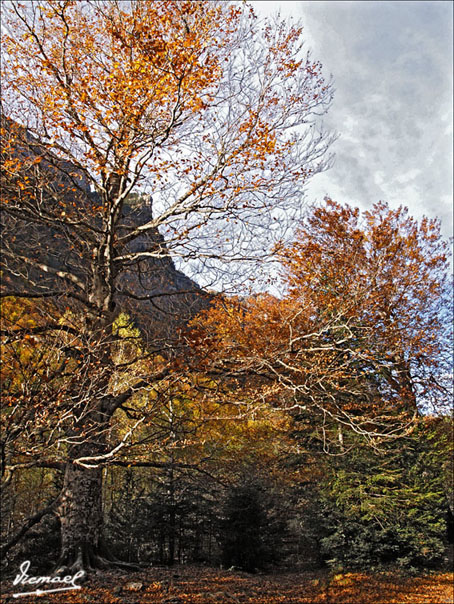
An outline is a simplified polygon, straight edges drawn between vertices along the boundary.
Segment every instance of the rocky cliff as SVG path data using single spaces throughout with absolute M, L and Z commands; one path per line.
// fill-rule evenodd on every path
M 77 288 L 69 279 L 62 279 L 55 271 L 73 275 L 89 289 L 93 281 L 93 255 L 102 238 L 101 201 L 90 190 L 84 174 L 69 162 L 57 158 L 48 146 L 40 143 L 23 128 L 2 119 L 2 162 L 5 169 L 2 174 L 2 188 L 4 207 L 1 218 L 2 240 L 2 291 L 35 294 L 48 294 L 55 299 L 69 298 L 77 300 Z M 129 252 L 152 251 L 155 255 L 122 267 L 115 278 L 115 312 L 127 312 L 150 338 L 170 337 L 176 327 L 186 322 L 209 303 L 209 298 L 196 283 L 177 270 L 161 234 L 156 229 L 137 237 L 126 246 Z M 151 207 L 136 205 L 132 207 L 125 203 L 119 225 L 118 233 L 146 223 L 151 219 Z M 50 270 L 41 269 L 45 264 Z

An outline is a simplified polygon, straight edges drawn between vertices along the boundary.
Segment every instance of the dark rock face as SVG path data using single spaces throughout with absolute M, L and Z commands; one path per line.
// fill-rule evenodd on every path
M 156 228 L 146 234 L 141 235 L 128 244 L 128 252 L 152 251 L 157 256 L 144 258 L 124 269 L 118 277 L 118 292 L 131 292 L 132 295 L 118 293 L 118 307 L 129 313 L 141 328 L 146 331 L 148 336 L 159 333 L 163 336 L 171 337 L 171 333 L 176 327 L 184 324 L 209 305 L 211 297 L 206 293 L 192 280 L 176 268 L 174 262 L 169 254 L 163 237 Z M 125 205 L 122 222 L 129 226 L 139 226 L 152 220 L 152 209 L 145 207 L 131 208 Z
M 22 165 L 20 173 L 12 177 L 6 173 L 2 175 L 2 187 L 6 202 L 1 219 L 3 259 L 1 264 L 3 288 L 13 292 L 33 294 L 52 293 L 55 300 L 66 298 L 70 294 L 75 305 L 80 289 L 69 279 L 56 275 L 55 271 L 62 271 L 74 275 L 84 286 L 86 293 L 93 287 L 94 273 L 93 254 L 103 241 L 102 204 L 97 195 L 91 192 L 85 175 L 70 163 L 61 161 L 44 145 L 40 145 L 25 129 L 13 125 L 3 118 L 3 139 L 10 137 L 3 149 L 8 148 L 8 157 L 19 158 Z M 196 283 L 176 269 L 162 236 L 156 228 L 136 237 L 122 249 L 116 249 L 117 254 L 148 251 L 152 254 L 126 264 L 119 269 L 114 280 L 115 313 L 127 312 L 149 339 L 169 339 L 177 326 L 182 326 L 209 303 L 209 298 Z M 118 227 L 119 237 L 152 219 L 151 206 L 137 206 L 133 208 L 125 203 Z M 20 201 L 19 181 L 25 175 L 35 191 L 29 202 Z M 37 165 L 33 160 L 40 156 L 44 157 Z M 52 271 L 44 270 L 38 265 L 47 265 Z

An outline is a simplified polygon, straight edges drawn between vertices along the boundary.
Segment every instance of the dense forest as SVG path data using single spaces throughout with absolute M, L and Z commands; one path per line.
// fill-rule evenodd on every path
M 1 128 L 2 149 L 1 368 L 2 569 L 8 581 L 28 559 L 32 575 L 108 576 L 120 570 L 128 576 L 156 567 L 201 568 L 248 574 L 313 572 L 312 588 L 326 590 L 330 580 L 347 589 L 355 573 L 392 570 L 408 577 L 420 572 L 450 570 L 454 537 L 450 248 L 436 219 L 413 219 L 406 208 L 377 203 L 367 212 L 330 199 L 314 206 L 303 202 L 306 182 L 331 165 L 330 147 L 335 137 L 319 124 L 332 101 L 333 87 L 303 44 L 303 29 L 276 19 L 259 23 L 247 3 L 211 2 L 121 2 L 48 0 L 38 3 L 10 2 L 4 10 Z M 113 602 L 184 602 L 162 588 L 156 599 L 136 599 L 145 579 Z

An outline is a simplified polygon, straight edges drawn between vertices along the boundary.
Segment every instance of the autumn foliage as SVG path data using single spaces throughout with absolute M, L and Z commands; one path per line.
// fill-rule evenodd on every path
M 349 604 L 452 604 L 454 595 L 452 585 L 453 573 L 441 573 L 412 578 L 388 574 L 345 573 L 330 576 L 325 573 L 284 573 L 277 575 L 253 576 L 236 571 L 223 571 L 190 566 L 171 570 L 159 568 L 151 569 L 145 574 L 136 572 L 128 577 L 106 573 L 101 580 L 92 578 L 79 592 L 68 592 L 64 600 L 69 604 L 80 604 L 90 598 L 101 604 L 119 604 L 137 602 L 145 604 L 159 604 L 163 602 L 177 602 L 186 604 L 228 604 L 232 602 L 247 602 L 251 604 L 321 604 L 327 602 Z M 53 603 L 61 602 L 61 594 L 49 594 L 45 599 Z M 37 597 L 22 598 L 25 603 L 42 601 L 42 597 Z
M 200 352 L 200 367 L 214 376 L 224 376 L 234 390 L 247 399 L 261 400 L 295 414 L 302 410 L 319 415 L 329 441 L 335 423 L 348 427 L 377 443 L 405 432 L 419 409 L 440 409 L 449 404 L 449 384 L 446 379 L 449 363 L 447 308 L 448 244 L 441 239 L 438 222 L 425 219 L 419 224 L 408 216 L 404 207 L 393 211 L 382 202 L 361 216 L 359 210 L 328 200 L 324 206 L 312 210 L 301 225 L 293 244 L 275 248 L 281 264 L 284 287 L 284 295 L 259 294 L 245 299 L 217 301 L 212 309 L 193 322 L 196 347 Z
M 176 270 L 172 257 L 185 261 L 209 283 L 225 286 L 225 262 L 235 262 L 231 285 L 268 253 L 276 238 L 276 210 L 286 209 L 289 223 L 300 208 L 298 197 L 309 177 L 329 165 L 327 150 L 332 137 L 316 125 L 316 116 L 328 110 L 333 88 L 322 76 L 320 63 L 303 50 L 302 28 L 279 21 L 259 23 L 249 5 L 220 2 L 121 2 L 48 0 L 38 3 L 8 2 L 2 13 L 2 49 L 8 60 L 2 64 L 2 229 L 2 295 L 8 307 L 24 300 L 47 301 L 56 314 L 42 314 L 39 329 L 7 323 L 4 331 L 10 372 L 29 355 L 25 375 L 6 380 L 8 434 L 5 438 L 3 460 L 7 477 L 26 467 L 53 469 L 65 478 L 50 511 L 58 513 L 62 524 L 63 565 L 102 566 L 106 562 L 100 533 L 103 466 L 198 464 L 173 457 L 175 422 L 182 424 L 179 413 L 198 431 L 198 410 L 191 410 L 192 372 L 180 361 L 186 352 L 178 338 L 178 328 L 208 303 L 199 286 Z M 252 248 L 249 234 L 260 216 L 261 237 Z M 117 327 L 124 316 L 130 330 Z M 36 349 L 32 359 L 29 350 L 34 341 Z
M 392 603 L 407 590 L 417 603 L 423 597 L 408 584 L 390 585 L 387 578 L 335 573 L 347 532 L 338 528 L 357 523 L 364 543 L 371 522 L 399 525 L 397 544 L 411 545 L 412 558 L 392 554 L 403 565 L 445 561 L 444 512 L 453 502 L 446 493 L 450 441 L 445 432 L 449 406 L 448 249 L 436 220 L 413 220 L 404 207 L 392 209 L 381 201 L 365 212 L 331 200 L 302 212 L 307 181 L 332 163 L 329 148 L 333 138 L 317 121 L 328 110 L 334 90 L 305 46 L 303 28 L 277 19 L 259 21 L 247 2 L 54 0 L 23 2 L 11 0 L 2 6 L 2 50 L 1 167 L 2 430 L 0 444 L 6 565 L 33 550 L 43 565 L 57 562 L 60 574 L 141 564 L 222 563 L 260 572 L 282 562 L 298 569 L 315 564 L 326 569 L 280 576 L 279 583 L 233 571 L 200 571 L 200 566 L 173 578 L 161 568 L 136 576 L 141 588 L 113 590 L 115 576 L 108 574 L 107 587 L 93 581 L 85 595 L 102 602 L 139 601 L 188 601 L 315 602 L 344 597 L 371 602 L 380 589 Z M 343 561 L 366 565 L 375 555 L 366 548 L 362 558 L 356 550 Z M 407 513 L 413 496 L 421 515 L 406 532 Z M 442 415 L 439 432 L 427 430 L 424 415 Z M 435 577 L 413 583 L 434 590 Z M 425 541 L 414 527 L 435 534 Z M 440 575 L 440 597 L 444 597 L 446 576 Z M 388 533 L 375 532 L 380 548 Z M 326 543 L 336 558 L 324 559 Z M 279 269 L 265 276 L 268 261 Z M 419 477 L 413 467 L 427 470 Z

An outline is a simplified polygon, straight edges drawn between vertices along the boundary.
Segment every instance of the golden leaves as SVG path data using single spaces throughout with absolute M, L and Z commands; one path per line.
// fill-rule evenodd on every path
M 331 576 L 327 571 L 299 572 L 281 572 L 277 574 L 253 575 L 237 571 L 212 569 L 201 566 L 180 565 L 176 570 L 159 567 L 147 569 L 146 573 L 135 573 L 123 577 L 116 573 L 104 572 L 100 578 L 91 577 L 80 592 L 68 592 L 64 600 L 69 604 L 80 604 L 89 598 L 97 602 L 117 604 L 124 602 L 124 596 L 135 583 L 143 585 L 139 600 L 144 604 L 150 604 L 172 599 L 189 604 L 200 604 L 227 603 L 236 600 L 244 600 L 252 604 L 280 604 L 284 602 L 297 602 L 301 604 L 321 604 L 328 601 L 353 604 L 425 604 L 447 604 L 453 602 L 452 589 L 453 573 L 437 573 L 415 577 L 405 577 L 397 571 L 383 574 L 363 573 L 344 573 Z M 50 602 L 61 602 L 61 594 L 50 594 L 45 598 Z M 169 585 L 172 591 L 172 597 L 168 598 Z
M 131 12 L 115 3 L 102 8 L 82 2 L 60 4 L 50 0 L 34 6 L 32 12 L 42 17 L 37 19 L 19 7 L 20 19 L 11 11 L 7 16 L 18 37 L 6 37 L 10 59 L 4 73 L 5 86 L 37 107 L 47 128 L 56 132 L 63 130 L 85 142 L 92 154 L 86 157 L 98 165 L 100 160 L 95 150 L 102 138 L 110 137 L 122 139 L 123 128 L 137 129 L 152 116 L 154 120 L 166 120 L 177 105 L 185 112 L 198 112 L 203 105 L 203 97 L 220 75 L 220 58 L 223 54 L 223 45 L 228 41 L 240 16 L 221 6 L 207 6 L 203 3 L 179 4 L 177 10 L 169 9 L 168 3 L 160 2 L 135 3 Z M 98 124 L 98 141 L 86 135 L 92 132 L 94 124 Z M 119 153 L 126 156 L 133 151 L 126 147 Z

